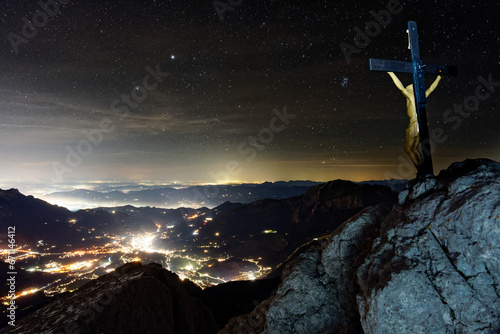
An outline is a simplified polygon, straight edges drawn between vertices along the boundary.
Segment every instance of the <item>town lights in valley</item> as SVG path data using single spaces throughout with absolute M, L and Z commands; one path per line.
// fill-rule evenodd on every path
M 152 247 L 156 236 L 152 234 L 144 234 L 146 235 L 141 235 L 133 237 L 130 243 L 131 248 L 134 250 L 140 250 L 148 252 L 154 252 L 154 250 Z

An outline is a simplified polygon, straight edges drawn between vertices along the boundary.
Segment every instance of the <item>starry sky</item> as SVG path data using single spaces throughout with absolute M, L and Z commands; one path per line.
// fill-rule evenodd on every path
M 52 4 L 44 9 L 35 1 L 1 1 L 0 88 L 0 187 L 5 188 L 27 180 L 62 183 L 78 180 L 96 181 L 113 180 L 198 183 L 253 182 L 300 179 L 324 181 L 340 178 L 354 180 L 413 178 L 403 150 L 405 130 L 408 124 L 404 97 L 384 72 L 369 72 L 368 58 L 410 60 L 406 30 L 408 20 L 418 21 L 421 54 L 424 62 L 457 65 L 459 77 L 445 77 L 428 100 L 429 127 L 442 129 L 441 139 L 433 153 L 435 173 L 454 162 L 479 157 L 500 160 L 500 140 L 498 136 L 500 89 L 500 54 L 499 3 L 495 1 L 370 1 L 182 1 L 143 0 L 139 1 L 86 1 L 60 0 L 57 10 Z M 353 46 L 357 27 L 364 31 L 366 23 L 375 20 L 369 12 L 385 10 L 391 3 L 399 11 L 347 60 L 341 48 L 343 42 Z M 483 98 L 477 106 L 473 104 L 479 76 L 491 81 L 489 88 L 479 87 Z M 453 106 L 467 104 L 472 111 L 459 113 Z M 405 85 L 411 83 L 411 76 L 401 73 L 400 78 Z M 425 80 L 429 86 L 435 77 L 429 76 Z M 38 26 L 29 26 L 34 19 Z

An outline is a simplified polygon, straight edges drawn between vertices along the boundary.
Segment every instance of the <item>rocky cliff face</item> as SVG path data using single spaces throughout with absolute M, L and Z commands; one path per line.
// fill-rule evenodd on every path
M 481 160 L 470 160 L 455 164 L 435 178 L 431 177 L 414 183 L 411 188 L 402 192 L 400 196 L 400 206 L 396 207 L 383 223 L 383 233 L 374 246 L 372 253 L 357 272 L 361 289 L 358 301 L 361 320 L 366 333 L 385 333 L 397 331 L 403 333 L 431 332 L 436 333 L 492 333 L 500 331 L 500 164 L 491 161 Z M 383 277 L 380 267 L 390 272 L 390 277 Z
M 216 326 L 212 313 L 197 296 L 201 294 L 201 290 L 189 281 L 180 281 L 178 276 L 164 269 L 158 264 L 151 264 L 144 266 L 139 263 L 130 263 L 119 268 L 115 271 L 90 282 L 75 292 L 63 296 L 18 322 L 15 327 L 9 329 L 8 333 L 72 333 L 89 334 L 100 333 L 104 334 L 127 333 L 216 333 Z
M 256 307 L 252 313 L 231 319 L 229 323 L 220 333 L 437 333 L 499 333 L 500 327 L 500 163 L 478 159 L 454 164 L 437 176 L 413 181 L 399 196 L 400 203 L 391 209 L 383 204 L 366 209 L 342 225 L 320 246 L 312 247 L 284 269 L 280 286 L 275 296 L 269 298 Z

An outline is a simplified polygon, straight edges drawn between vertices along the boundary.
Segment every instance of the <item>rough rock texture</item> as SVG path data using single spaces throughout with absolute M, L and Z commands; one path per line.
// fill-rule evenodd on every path
M 365 333 L 500 333 L 500 164 L 489 160 L 467 160 L 462 163 L 455 163 L 437 176 L 414 182 L 400 197 L 401 205 L 395 208 L 383 223 L 383 233 L 372 254 L 358 272 L 362 293 L 358 299 L 362 325 Z
M 221 333 L 347 333 L 361 330 L 355 296 L 359 288 L 356 282 L 356 269 L 363 261 L 366 255 L 370 251 L 372 242 L 379 234 L 380 222 L 390 209 L 391 205 L 378 205 L 364 210 L 347 222 L 341 225 L 328 239 L 322 246 L 314 246 L 287 265 L 283 272 L 282 282 L 275 296 L 271 297 L 256 307 L 252 313 L 232 319 Z
M 355 279 L 357 268 L 371 248 L 371 244 L 378 234 L 381 220 L 388 212 L 387 208 L 373 207 L 363 211 L 354 218 L 340 226 L 324 245 L 322 250 L 320 249 L 303 254 L 295 269 L 287 276 L 281 285 L 266 315 L 267 333 L 337 333 L 353 331 L 360 328 L 356 302 L 354 297 L 358 289 Z
M 387 333 L 500 333 L 500 164 L 487 159 L 476 159 L 454 164 L 437 176 L 412 181 L 399 197 L 399 204 L 388 210 L 381 205 L 366 209 L 342 225 L 320 246 L 310 248 L 284 269 L 280 286 L 276 294 L 257 306 L 252 313 L 231 319 L 228 324 L 220 333 Z
M 273 299 L 273 297 L 270 297 L 259 304 L 255 308 L 251 313 L 242 315 L 231 319 L 228 323 L 223 330 L 219 331 L 218 334 L 234 333 L 243 334 L 258 333 L 262 333 L 264 330 L 266 322 L 266 313 L 269 308 L 269 306 Z
M 196 296 L 202 291 L 189 281 L 180 281 L 178 276 L 164 269 L 158 264 L 151 264 L 144 266 L 139 263 L 130 263 L 119 268 L 115 271 L 90 282 L 75 292 L 61 297 L 18 322 L 15 327 L 10 329 L 9 333 L 78 333 L 82 334 L 99 333 L 105 334 L 150 333 L 216 333 L 216 327 L 212 312 Z

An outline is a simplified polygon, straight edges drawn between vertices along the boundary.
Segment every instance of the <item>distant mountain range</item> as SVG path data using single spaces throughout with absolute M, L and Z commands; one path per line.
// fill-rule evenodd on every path
M 304 181 L 268 182 L 260 184 L 209 185 L 192 186 L 183 188 L 165 187 L 160 188 L 154 187 L 149 189 L 128 191 L 97 191 L 82 189 L 64 192 L 56 192 L 45 195 L 44 199 L 52 203 L 61 204 L 71 209 L 91 208 L 107 206 L 112 207 L 130 205 L 143 207 L 148 206 L 166 208 L 188 207 L 192 208 L 205 207 L 213 208 L 225 202 L 240 203 L 249 203 L 264 199 L 282 199 L 301 195 L 314 186 L 321 184 L 322 182 Z M 385 185 L 399 192 L 407 182 L 406 180 L 389 180 L 387 181 L 368 181 L 362 183 Z
M 54 192 L 43 197 L 48 201 L 55 203 L 65 203 L 72 208 L 88 208 L 106 206 L 121 206 L 125 205 L 144 206 L 150 206 L 166 208 L 189 207 L 193 208 L 202 207 L 214 207 L 227 201 L 239 203 L 248 203 L 265 198 L 281 199 L 303 194 L 311 187 L 320 183 L 308 181 L 292 181 L 288 182 L 268 182 L 260 184 L 220 185 L 204 185 L 181 188 L 168 187 L 129 191 L 114 191 L 106 192 L 81 189 L 65 192 Z
M 224 240 L 225 244 L 221 247 L 220 251 L 242 258 L 261 257 L 265 265 L 276 266 L 298 247 L 314 238 L 318 238 L 330 233 L 346 220 L 366 207 L 382 203 L 393 204 L 397 202 L 397 193 L 387 187 L 378 185 L 358 184 L 348 181 L 337 180 L 312 187 L 305 194 L 281 200 L 265 199 L 244 205 L 229 211 L 217 217 L 209 224 L 200 229 L 198 240 L 205 242 Z
M 170 229 L 172 234 L 177 236 L 173 242 L 179 245 L 188 245 L 195 246 L 201 243 L 220 240 L 230 236 L 231 240 L 227 242 L 227 247 L 241 250 L 237 252 L 242 257 L 254 250 L 259 253 L 270 247 L 269 251 L 282 247 L 283 254 L 311 236 L 316 236 L 329 231 L 364 207 L 380 201 L 394 200 L 396 195 L 387 187 L 362 184 L 339 180 L 310 187 L 305 186 L 309 181 L 280 182 L 257 185 L 225 186 L 236 198 L 244 192 L 253 193 L 246 196 L 265 197 L 255 202 L 245 204 L 226 201 L 212 209 L 202 207 L 197 209 L 189 208 L 164 209 L 147 207 L 124 206 L 102 207 L 71 212 L 67 209 L 20 193 L 17 189 L 0 190 L 0 219 L 2 224 L 20 226 L 17 235 L 18 241 L 30 245 L 34 248 L 40 247 L 40 240 L 45 246 L 55 247 L 54 251 L 104 243 L 103 234 L 124 235 L 128 232 L 154 232 L 159 228 Z M 162 189 L 136 192 L 150 194 Z M 332 216 L 336 219 L 323 221 L 324 216 Z M 78 190 L 72 194 L 86 194 L 86 191 Z M 292 195 L 286 198 L 276 199 L 284 196 L 287 192 Z M 192 235 L 195 230 L 200 230 L 199 236 Z M 204 187 L 194 187 L 202 192 Z M 275 260 L 283 258 L 281 253 Z M 206 218 L 211 219 L 210 223 L 206 223 Z

